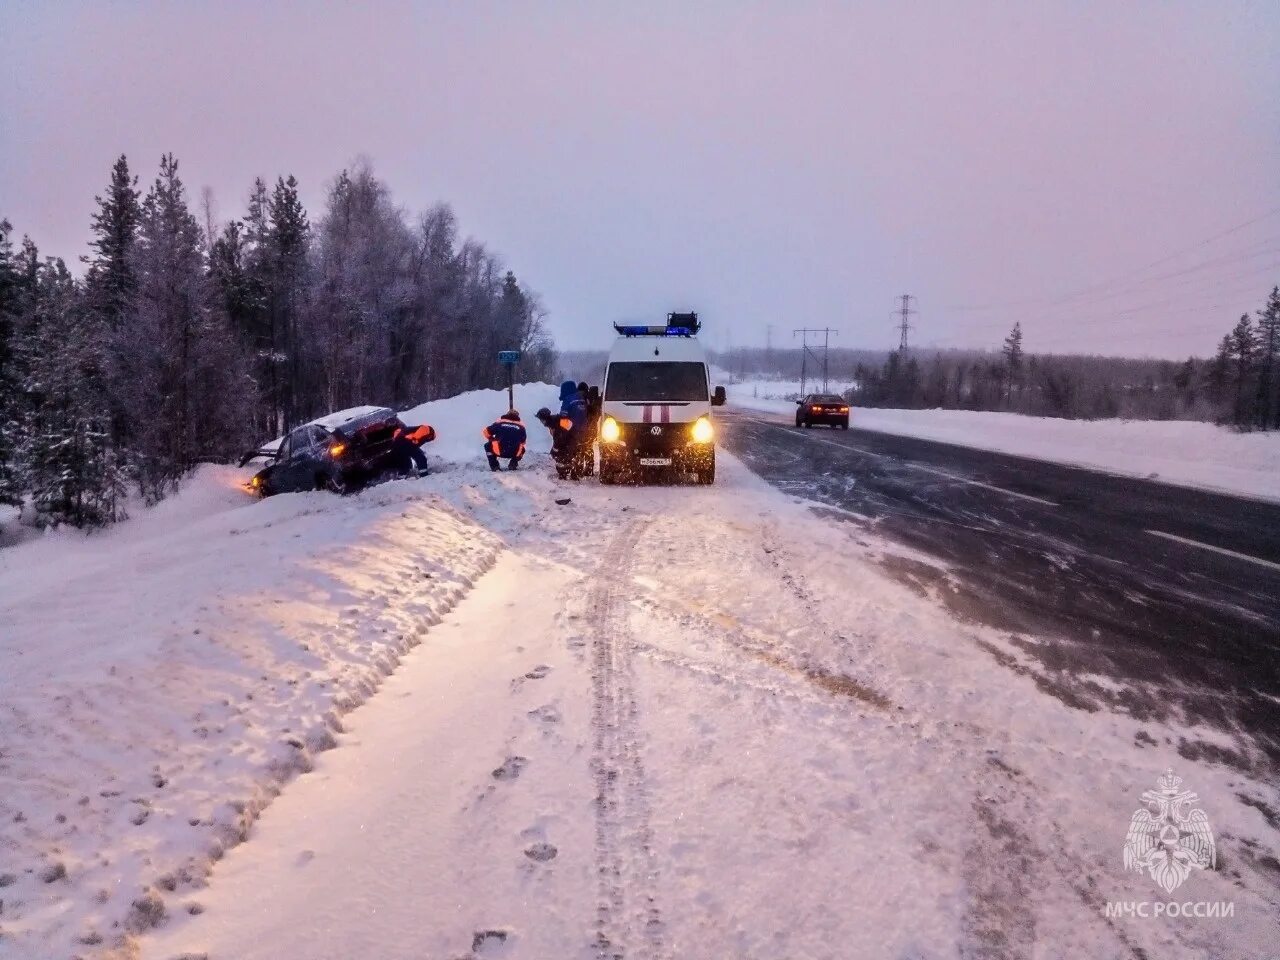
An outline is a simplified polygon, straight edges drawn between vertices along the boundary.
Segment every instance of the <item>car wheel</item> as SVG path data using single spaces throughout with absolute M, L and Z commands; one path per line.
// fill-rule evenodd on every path
M 804 422 L 804 427 L 807 429 L 811 429 L 813 425 L 812 422 L 806 419 Z
M 351 491 L 351 485 L 339 474 L 323 475 L 317 478 L 317 488 L 324 489 L 339 495 L 345 495 Z
M 795 427 L 797 428 L 801 428 L 802 424 L 802 420 L 798 417 L 795 422 Z
M 846 419 L 840 425 L 842 429 L 847 431 L 849 428 L 849 423 Z

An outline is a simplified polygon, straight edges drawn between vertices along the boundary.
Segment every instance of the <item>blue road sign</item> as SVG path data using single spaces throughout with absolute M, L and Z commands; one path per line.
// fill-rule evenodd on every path
M 498 362 L 506 364 L 513 364 L 519 361 L 521 355 L 519 350 L 503 350 L 498 353 Z

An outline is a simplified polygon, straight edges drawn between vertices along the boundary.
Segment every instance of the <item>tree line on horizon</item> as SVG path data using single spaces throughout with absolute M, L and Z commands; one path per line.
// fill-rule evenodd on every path
M 198 462 L 225 461 L 318 415 L 360 403 L 404 407 L 467 390 L 503 385 L 497 350 L 522 349 L 522 371 L 537 380 L 554 373 L 555 355 L 538 298 L 478 240 L 459 240 L 456 218 L 448 204 L 435 205 L 411 223 L 366 163 L 341 172 L 330 184 L 319 220 L 312 224 L 293 176 L 254 180 L 244 217 L 218 225 L 206 197 L 204 224 L 193 211 L 174 156 L 166 155 L 145 195 L 124 156 L 117 160 L 90 223 L 91 241 L 82 278 L 74 275 L 61 257 L 44 256 L 28 236 L 15 245 L 11 223 L 0 219 L 0 504 L 31 505 L 40 521 L 94 528 L 118 520 L 135 490 L 149 503 L 162 499 Z
M 828 361 L 830 380 L 855 405 L 874 407 L 1000 411 L 1073 419 L 1190 419 L 1217 423 L 1243 430 L 1280 430 L 1280 287 L 1274 287 L 1254 317 L 1244 313 L 1210 358 L 1189 357 L 1183 361 L 1089 355 L 1027 353 L 1021 323 L 1016 323 L 998 350 L 922 349 L 882 351 L 831 348 Z M 739 348 L 714 354 L 716 364 L 742 380 L 754 376 L 801 379 L 802 351 Z M 820 389 L 820 375 L 811 358 L 806 365 L 810 390 Z

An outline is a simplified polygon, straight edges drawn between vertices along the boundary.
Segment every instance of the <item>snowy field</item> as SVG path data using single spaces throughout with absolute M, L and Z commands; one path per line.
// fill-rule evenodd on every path
M 1224 732 L 1156 724 L 1109 711 L 1073 709 L 1045 691 L 1041 665 L 1001 632 L 954 620 L 931 592 L 893 574 L 926 558 L 904 555 L 856 522 L 776 492 L 723 452 L 716 486 L 635 488 L 556 483 L 546 458 L 546 433 L 534 422 L 528 470 L 493 475 L 482 465 L 479 430 L 506 406 L 493 394 L 455 398 L 404 415 L 437 426 L 430 477 L 387 484 L 350 498 L 308 492 L 253 502 L 238 486 L 251 471 L 206 467 L 173 499 L 99 537 L 57 534 L 0 553 L 0 956 L 231 960 L 599 957 L 620 946 L 637 956 L 777 958 L 1265 956 L 1276 940 L 1277 880 L 1256 852 L 1280 848 L 1280 833 L 1262 811 L 1279 807 L 1276 786 L 1178 750 L 1181 740 L 1245 749 Z M 1167 766 L 1181 774 L 1210 815 L 1226 869 L 1192 876 L 1176 898 L 1235 903 L 1229 920 L 1106 919 L 1105 902 L 1167 899 L 1148 879 L 1124 871 L 1120 854 L 1131 811 Z M 554 391 L 541 386 L 516 397 L 527 423 Z M 1098 677 L 1099 703 L 1117 693 Z
M 1280 501 L 1280 432 L 1242 434 L 1210 423 L 1187 421 L 1072 420 L 980 411 L 875 409 L 854 407 L 850 418 L 852 427 L 951 443 L 1181 485 Z M 730 405 L 792 417 L 796 408 L 792 398 L 800 393 L 799 381 L 745 381 L 726 386 Z M 832 381 L 832 390 L 843 391 L 848 385 Z M 817 391 L 821 384 L 809 383 L 809 391 Z

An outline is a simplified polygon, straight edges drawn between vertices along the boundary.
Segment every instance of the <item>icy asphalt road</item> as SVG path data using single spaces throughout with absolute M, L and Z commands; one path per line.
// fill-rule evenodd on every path
M 553 483 L 542 469 L 495 475 L 463 470 L 428 481 L 455 486 L 469 516 L 505 538 L 499 562 L 405 659 L 374 698 L 345 717 L 339 744 L 279 797 L 190 900 L 200 915 L 177 913 L 141 941 L 144 960 L 207 955 L 210 960 L 349 960 L 662 958 L 780 960 L 1165 956 L 1258 957 L 1276 935 L 1277 881 L 1260 852 L 1277 846 L 1264 812 L 1277 804 L 1274 787 L 1208 761 L 1179 757 L 1188 728 L 1067 704 L 1050 692 L 1006 631 L 956 620 L 929 588 L 899 575 L 927 567 L 923 557 L 789 500 L 725 456 L 716 487 L 621 488 Z M 1121 869 L 1120 844 L 1137 796 L 1170 763 L 1189 778 L 1212 811 L 1231 870 L 1195 876 L 1195 897 L 1237 903 L 1230 922 L 1165 924 L 1107 919 L 1105 902 L 1150 897 L 1149 881 Z
M 964 617 L 1028 635 L 1018 645 L 1043 664 L 1040 683 L 1070 704 L 1123 710 L 1140 717 L 1182 716 L 1229 730 L 1258 750 L 1233 750 L 1187 741 L 1183 755 L 1209 754 L 1242 768 L 1280 769 L 1280 526 L 1280 505 L 1111 475 L 937 442 L 858 430 L 796 429 L 791 421 L 767 413 L 731 412 L 722 417 L 722 441 L 756 473 L 784 491 L 837 508 L 828 517 L 891 538 L 947 565 L 947 589 L 937 590 L 940 569 L 891 558 L 884 565 L 899 578 L 939 597 Z M 1110 678 L 1117 686 L 1106 690 L 1080 679 L 1088 675 Z

